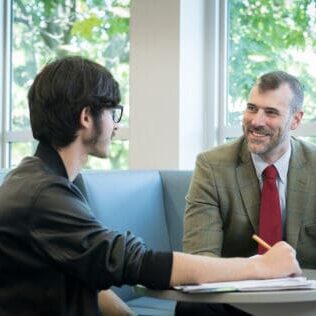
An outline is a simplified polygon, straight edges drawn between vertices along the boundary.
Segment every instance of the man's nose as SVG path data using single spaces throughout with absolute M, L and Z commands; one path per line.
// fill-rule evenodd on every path
M 118 123 L 114 123 L 114 128 L 113 128 L 115 131 L 119 129 L 120 124 Z
M 254 113 L 251 121 L 252 125 L 259 126 L 265 125 L 266 118 L 265 114 L 263 110 L 259 110 L 255 113 Z

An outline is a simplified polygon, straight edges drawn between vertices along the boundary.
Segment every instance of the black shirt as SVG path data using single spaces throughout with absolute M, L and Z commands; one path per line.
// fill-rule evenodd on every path
M 113 285 L 119 286 L 123 284 L 142 284 L 149 287 L 162 289 L 169 286 L 172 262 L 172 253 L 155 252 L 148 250 L 142 240 L 129 232 L 122 233 L 110 230 L 97 220 L 91 211 L 85 198 L 76 185 L 68 180 L 67 172 L 59 155 L 53 148 L 46 144 L 40 143 L 35 156 L 25 158 L 18 167 L 9 173 L 0 189 L 0 316 L 69 315 L 98 315 L 97 294 L 99 290 L 108 288 Z

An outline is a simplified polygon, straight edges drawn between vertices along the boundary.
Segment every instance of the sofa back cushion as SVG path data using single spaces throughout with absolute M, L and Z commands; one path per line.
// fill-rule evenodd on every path
M 155 171 L 128 171 L 89 171 L 83 172 L 84 183 L 85 183 L 90 206 L 98 219 L 106 226 L 112 229 L 123 231 L 130 230 L 136 235 L 142 237 L 147 245 L 155 250 L 163 250 L 167 251 L 171 250 L 166 224 L 162 186 L 159 172 Z
M 160 171 L 160 173 L 163 185 L 164 197 L 164 201 L 166 214 L 166 218 L 169 236 L 170 240 L 170 244 L 173 250 L 182 251 L 183 223 L 185 207 L 186 206 L 185 197 L 188 191 L 192 175 L 192 171 L 187 171 L 171 170 L 169 171 Z
M 158 171 L 86 171 L 82 173 L 90 205 L 92 210 L 98 219 L 103 222 L 106 227 L 120 231 L 130 230 L 136 235 L 143 238 L 148 247 L 156 250 L 167 251 L 171 250 L 166 222 L 161 179 Z M 124 300 L 128 300 L 137 297 L 129 286 L 124 286 L 121 288 L 113 288 L 116 293 Z
M 9 170 L 4 169 L 0 169 L 0 185 L 1 185 L 6 175 L 9 171 Z

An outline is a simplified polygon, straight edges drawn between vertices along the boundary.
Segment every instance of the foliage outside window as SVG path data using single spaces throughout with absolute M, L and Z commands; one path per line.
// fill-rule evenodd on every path
M 239 125 L 242 112 L 245 108 L 245 104 L 250 90 L 257 77 L 266 72 L 277 70 L 284 70 L 298 77 L 304 86 L 305 90 L 304 122 L 314 122 L 316 118 L 316 88 L 315 84 L 316 78 L 316 5 L 315 0 L 229 0 L 229 49 L 228 73 L 229 81 L 228 106 L 226 124 L 231 125 Z
M 37 72 L 47 63 L 58 57 L 69 55 L 80 55 L 100 63 L 109 69 L 120 84 L 122 97 L 122 104 L 127 104 L 129 97 L 129 0 L 28 0 L 13 0 L 12 52 L 12 98 L 10 126 L 10 131 L 22 131 L 30 128 L 27 104 L 27 91 Z M 111 155 L 108 162 L 103 162 L 96 160 L 89 160 L 86 168 L 102 167 L 106 164 L 113 168 L 127 168 L 128 141 L 117 141 L 112 145 Z M 11 152 L 18 157 L 32 154 L 33 146 L 17 142 L 11 145 Z M 125 107 L 122 125 L 128 125 L 128 107 Z

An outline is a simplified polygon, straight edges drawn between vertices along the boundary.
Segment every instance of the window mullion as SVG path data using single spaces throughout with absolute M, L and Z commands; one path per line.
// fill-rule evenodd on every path
M 1 168 L 8 167 L 8 153 L 9 147 L 6 141 L 7 136 L 9 129 L 9 124 L 11 93 L 10 94 L 11 80 L 11 55 L 12 17 L 12 1 L 3 1 L 1 5 L 0 11 L 0 22 L 2 26 L 0 35 L 0 39 L 3 44 L 1 47 L 0 52 L 2 80 L 3 80 L 0 88 L 1 96 L 1 102 L 2 104 L 0 117 L 1 119 L 1 143 L 0 164 Z
M 207 47 L 207 51 L 209 51 L 208 58 L 205 63 L 208 69 L 206 71 L 205 89 L 207 96 L 207 103 L 205 111 L 205 122 L 204 120 L 206 134 L 205 137 L 205 147 L 210 148 L 215 146 L 224 142 L 224 139 L 226 119 L 227 81 L 227 23 L 227 0 L 215 0 L 208 3 L 209 7 L 208 10 L 209 16 L 206 35 L 207 37 L 205 41 Z
M 228 86 L 228 82 L 227 78 L 228 74 L 227 70 L 228 68 L 227 63 L 228 65 L 228 0 L 220 1 L 219 14 L 219 39 L 220 37 L 219 46 L 219 64 L 218 62 L 219 69 L 218 74 L 219 72 L 218 82 L 219 80 L 219 93 L 218 102 L 219 106 L 218 115 L 219 126 L 217 144 L 223 144 L 225 141 L 225 135 L 227 127 L 227 106 Z

